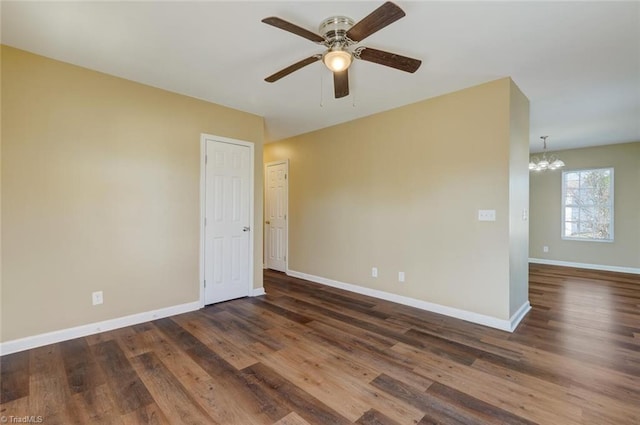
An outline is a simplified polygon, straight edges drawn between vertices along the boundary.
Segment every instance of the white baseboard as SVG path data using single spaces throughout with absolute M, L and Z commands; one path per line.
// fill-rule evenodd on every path
M 614 266 L 584 263 L 571 262 L 545 259 L 533 258 L 529 258 L 529 263 L 561 266 L 578 268 L 596 270 L 617 272 L 624 273 L 636 274 L 640 274 L 640 268 Z
M 522 319 L 531 308 L 528 301 L 520 307 L 518 311 L 508 320 L 501 319 L 477 313 L 433 303 L 387 292 L 333 280 L 292 270 L 288 270 L 288 275 L 348 291 L 381 299 L 452 317 L 494 328 L 510 332 L 513 332 Z
M 197 310 L 201 308 L 199 300 L 194 302 L 187 303 L 159 309 L 108 320 L 50 332 L 0 343 L 0 356 L 43 346 L 85 336 L 133 325 L 188 312 Z
M 266 293 L 263 286 L 259 288 L 254 288 L 251 295 L 253 297 L 265 295 Z

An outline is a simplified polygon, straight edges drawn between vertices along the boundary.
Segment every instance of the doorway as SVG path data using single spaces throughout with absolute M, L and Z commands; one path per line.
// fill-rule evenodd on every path
M 288 160 L 267 163 L 265 169 L 265 264 L 266 268 L 283 272 L 287 272 L 288 237 Z
M 254 182 L 253 174 L 254 162 L 254 144 L 211 135 L 202 135 L 203 171 L 201 177 L 201 209 L 202 219 L 201 270 L 202 277 L 201 300 L 203 305 L 215 303 L 251 295 L 252 290 L 253 262 L 253 235 L 252 231 Z

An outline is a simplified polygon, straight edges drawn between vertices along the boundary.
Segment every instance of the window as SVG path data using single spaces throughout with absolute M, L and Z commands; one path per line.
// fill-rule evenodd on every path
M 562 239 L 598 241 L 613 241 L 613 219 L 614 215 L 613 206 L 613 168 L 564 171 L 562 175 L 562 197 L 563 201 L 562 216 Z

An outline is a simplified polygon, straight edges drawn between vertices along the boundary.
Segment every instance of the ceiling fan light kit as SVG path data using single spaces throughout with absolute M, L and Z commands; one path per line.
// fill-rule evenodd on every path
M 285 68 L 266 78 L 265 81 L 272 83 L 304 67 L 321 59 L 327 68 L 333 72 L 335 98 L 346 97 L 349 93 L 348 70 L 354 59 L 364 60 L 412 73 L 420 67 L 422 61 L 411 58 L 362 46 L 351 48 L 369 36 L 405 16 L 404 11 L 392 2 L 386 2 L 356 24 L 350 17 L 340 16 L 332 16 L 322 21 L 319 28 L 320 35 L 279 18 L 275 17 L 264 18 L 262 22 L 305 38 L 326 48 L 325 52 L 311 56 Z
M 340 72 L 348 69 L 352 62 L 352 57 L 351 53 L 345 50 L 339 49 L 331 49 L 323 54 L 323 61 L 327 68 L 333 72 Z
M 539 172 L 549 170 L 555 170 L 564 167 L 565 163 L 554 155 L 551 155 L 548 159 L 546 156 L 546 151 L 545 153 L 547 147 L 546 140 L 549 136 L 543 136 L 539 137 L 543 140 L 543 155 L 541 159 L 539 159 L 536 157 L 531 158 L 529 165 L 529 171 Z

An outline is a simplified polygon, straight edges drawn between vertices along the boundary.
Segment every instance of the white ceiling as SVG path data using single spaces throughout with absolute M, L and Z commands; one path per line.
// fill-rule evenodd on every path
M 362 45 L 422 59 L 423 65 L 414 75 L 368 62 L 357 61 L 350 70 L 351 96 L 334 100 L 331 74 L 319 61 L 269 85 L 263 78 L 305 57 L 322 52 L 322 48 L 305 39 L 259 22 L 266 16 L 277 16 L 316 32 L 321 19 L 334 15 L 346 15 L 358 21 L 383 2 L 316 2 L 304 1 L 216 2 L 20 2 L 1 1 L 2 42 L 7 45 L 99 71 L 235 108 L 265 117 L 267 140 L 273 141 L 361 117 L 510 75 L 531 102 L 531 151 L 541 151 L 540 135 L 549 135 L 549 150 L 640 141 L 640 2 L 417 2 L 397 1 L 408 15 L 363 41 Z

